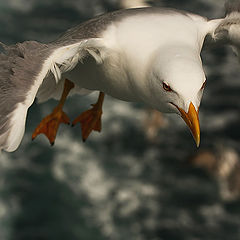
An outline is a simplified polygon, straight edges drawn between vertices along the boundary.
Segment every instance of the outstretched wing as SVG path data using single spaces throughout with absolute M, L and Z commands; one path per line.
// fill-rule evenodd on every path
M 39 43 L 34 41 L 29 41 L 10 46 L 8 46 L 1 44 L 4 50 L 0 55 L 0 149 L 2 149 L 10 152 L 16 150 L 20 143 L 24 133 L 26 117 L 28 108 L 32 105 L 38 90 L 45 78 L 52 73 L 58 82 L 61 78 L 61 74 L 74 68 L 78 62 L 88 54 L 90 54 L 97 58 L 94 54 L 95 50 L 100 52 L 101 46 L 101 39 L 95 38 L 85 39 L 68 44 L 61 44 L 61 42 L 48 44 L 48 45 Z

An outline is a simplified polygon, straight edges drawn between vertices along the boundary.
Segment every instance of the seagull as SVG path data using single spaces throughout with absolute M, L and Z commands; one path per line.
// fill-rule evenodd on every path
M 81 124 L 83 141 L 85 141 L 92 131 L 101 131 L 101 119 L 104 97 L 105 93 L 120 100 L 131 102 L 140 102 L 161 112 L 180 114 L 189 128 L 198 147 L 200 143 L 200 129 L 198 113 L 201 100 L 206 81 L 206 77 L 202 65 L 200 54 L 204 44 L 230 44 L 239 52 L 240 34 L 239 28 L 240 16 L 240 2 L 227 3 L 226 8 L 226 14 L 224 18 L 210 20 L 199 15 L 174 9 L 148 7 L 144 8 L 126 9 L 108 13 L 98 16 L 68 30 L 57 39 L 47 44 L 31 41 L 27 41 L 8 46 L 1 42 L 2 50 L 0 57 L 0 149 L 10 152 L 15 151 L 18 147 L 24 134 L 27 111 L 37 97 L 40 103 L 51 98 L 60 99 L 59 103 L 50 114 L 43 119 L 36 128 L 31 139 L 35 138 L 40 134 L 45 134 L 52 145 L 55 140 L 58 128 L 61 123 L 69 124 L 70 120 L 63 110 L 64 104 L 69 94 L 87 94 L 93 91 L 99 91 L 99 96 L 97 101 L 92 107 L 75 118 L 71 125 Z

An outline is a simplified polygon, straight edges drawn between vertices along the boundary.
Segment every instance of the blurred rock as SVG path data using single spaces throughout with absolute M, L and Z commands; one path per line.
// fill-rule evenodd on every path
M 214 175 L 217 167 L 217 160 L 215 154 L 211 151 L 206 150 L 202 150 L 198 152 L 195 155 L 189 159 L 189 163 L 193 165 L 194 167 L 201 168 L 205 169 L 209 174 Z
M 151 142 L 156 142 L 159 135 L 160 129 L 165 128 L 168 124 L 167 118 L 160 112 L 156 110 L 147 110 L 143 125 L 144 125 L 144 128 L 147 139 Z
M 240 163 L 239 154 L 232 148 L 225 147 L 223 145 L 216 147 L 216 150 L 204 150 L 197 153 L 191 158 L 189 160 L 190 164 L 196 167 L 201 168 L 205 170 L 212 176 L 216 178 L 219 184 L 221 197 L 226 201 L 231 201 L 235 200 L 240 199 Z

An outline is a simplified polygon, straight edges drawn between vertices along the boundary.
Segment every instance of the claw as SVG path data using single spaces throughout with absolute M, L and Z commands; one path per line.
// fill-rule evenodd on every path
M 75 126 L 78 122 L 81 124 L 82 136 L 83 141 L 85 141 L 93 130 L 96 131 L 100 132 L 101 130 L 101 120 L 102 110 L 100 110 L 95 107 L 84 112 L 73 121 L 72 126 Z
M 98 100 L 96 104 L 92 104 L 92 108 L 84 112 L 79 116 L 72 122 L 72 126 L 75 126 L 78 122 L 81 124 L 82 136 L 82 140 L 85 142 L 88 137 L 92 131 L 96 131 L 100 132 L 101 130 L 101 124 L 102 106 L 104 98 L 104 93 L 100 92 Z
M 60 108 L 56 107 L 52 113 L 44 118 L 40 123 L 35 130 L 32 135 L 32 140 L 34 140 L 38 135 L 43 134 L 47 137 L 51 145 L 53 146 L 54 144 L 58 128 L 61 123 L 68 124 L 70 124 L 70 121 L 67 115 Z
M 65 79 L 64 87 L 63 92 L 61 98 L 57 107 L 55 107 L 52 113 L 44 118 L 40 123 L 35 130 L 32 135 L 32 140 L 33 140 L 40 134 L 44 134 L 48 139 L 51 145 L 53 146 L 54 144 L 58 128 L 61 123 L 68 124 L 70 124 L 70 121 L 67 115 L 63 111 L 62 109 L 68 95 L 70 91 L 74 86 L 74 83 L 67 79 Z

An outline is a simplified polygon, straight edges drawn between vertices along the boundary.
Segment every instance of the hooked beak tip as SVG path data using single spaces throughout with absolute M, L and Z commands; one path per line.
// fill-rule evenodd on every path
M 180 113 L 183 119 L 188 126 L 192 134 L 195 141 L 197 147 L 199 147 L 200 143 L 200 128 L 198 112 L 195 108 L 192 102 L 191 102 L 189 106 L 188 113 L 187 113 L 182 109 L 176 106 Z
M 195 137 L 193 135 L 196 145 L 198 149 L 200 145 L 200 133 L 199 135 Z

